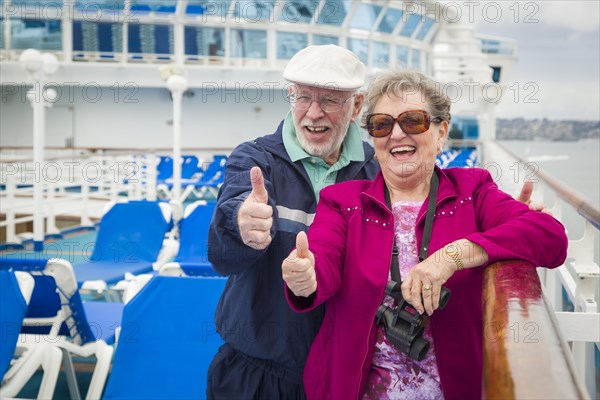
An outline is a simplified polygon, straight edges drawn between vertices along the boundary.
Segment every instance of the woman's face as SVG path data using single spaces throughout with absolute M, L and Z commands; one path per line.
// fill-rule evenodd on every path
M 419 182 L 419 180 L 425 181 L 430 175 L 434 168 L 436 155 L 442 147 L 448 132 L 448 124 L 446 120 L 438 123 L 431 122 L 429 130 L 419 134 L 405 134 L 399 125 L 395 123 L 391 134 L 385 137 L 373 138 L 376 156 L 381 166 L 382 171 L 387 182 L 391 179 L 400 185 L 405 183 L 412 186 Z M 373 113 L 383 113 L 388 114 L 395 118 L 403 112 L 411 110 L 426 110 L 432 119 L 437 116 L 431 114 L 431 109 L 423 96 L 417 92 L 408 92 L 399 97 L 383 95 L 374 108 Z

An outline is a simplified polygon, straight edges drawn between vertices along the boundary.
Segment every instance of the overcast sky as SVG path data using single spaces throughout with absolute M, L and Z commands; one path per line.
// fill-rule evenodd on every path
M 503 1 L 475 2 L 481 6 L 473 7 L 477 32 L 498 35 L 516 39 L 518 44 L 518 60 L 511 71 L 509 79 L 514 88 L 520 88 L 519 102 L 514 100 L 515 90 L 507 92 L 498 108 L 497 116 L 501 118 L 523 117 L 528 118 L 568 119 L 600 120 L 600 0 L 581 1 L 551 0 L 542 1 Z M 501 17 L 496 14 L 498 4 L 502 10 Z M 538 102 L 525 102 L 528 94 L 530 99 Z M 486 2 L 495 4 L 486 7 Z

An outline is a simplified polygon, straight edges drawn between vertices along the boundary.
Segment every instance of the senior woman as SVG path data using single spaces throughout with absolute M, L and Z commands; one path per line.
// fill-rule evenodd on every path
M 372 139 L 382 170 L 374 181 L 350 181 L 323 189 L 315 218 L 307 237 L 302 231 L 297 237 L 297 247 L 283 263 L 282 269 L 289 305 L 299 313 L 327 302 L 325 319 L 312 345 L 304 372 L 305 391 L 309 399 L 338 399 L 429 398 L 464 399 L 481 397 L 483 324 L 482 319 L 482 273 L 486 265 L 500 260 L 519 259 L 550 268 L 560 266 L 566 257 L 567 240 L 563 226 L 550 215 L 534 211 L 498 189 L 488 172 L 482 169 L 436 168 L 435 159 L 447 136 L 450 118 L 450 101 L 435 81 L 415 71 L 391 72 L 377 75 L 367 91 L 367 109 L 363 121 Z M 402 280 L 401 295 L 418 311 L 431 316 L 423 336 L 432 344 L 422 361 L 414 360 L 394 346 L 376 320 L 377 309 L 383 304 L 393 308 L 395 303 L 384 291 L 392 276 Z M 452 292 L 446 308 L 438 310 L 442 285 Z M 394 242 L 399 250 L 398 258 L 391 256 Z

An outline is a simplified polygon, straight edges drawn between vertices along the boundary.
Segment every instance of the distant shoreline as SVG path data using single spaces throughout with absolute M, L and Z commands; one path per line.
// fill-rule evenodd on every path
M 496 121 L 496 136 L 497 140 L 518 140 L 541 141 L 564 141 L 573 142 L 585 139 L 600 139 L 600 121 L 586 121 L 564 120 L 555 121 L 546 119 L 539 119 L 527 120 L 523 118 L 508 119 L 498 118 Z

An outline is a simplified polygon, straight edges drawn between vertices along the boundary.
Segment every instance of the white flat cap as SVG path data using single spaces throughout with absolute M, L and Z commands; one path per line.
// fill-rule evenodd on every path
M 359 60 L 358 56 L 349 50 L 332 44 L 316 46 L 316 45 L 309 46 L 301 50 L 292 57 L 288 63 L 283 73 L 283 78 L 291 82 L 309 86 L 324 87 L 336 90 L 353 90 L 361 88 L 365 81 L 366 69 L 364 64 Z

